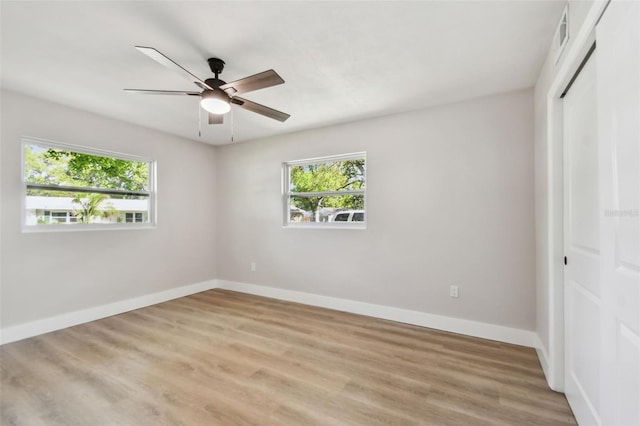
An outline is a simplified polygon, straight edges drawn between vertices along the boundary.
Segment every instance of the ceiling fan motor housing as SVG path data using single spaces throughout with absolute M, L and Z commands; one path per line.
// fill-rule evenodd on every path
M 210 79 L 206 79 L 205 82 L 208 86 L 214 89 L 217 89 L 222 85 L 226 84 L 226 82 L 217 78 L 208 78 Z
M 218 58 L 209 58 L 208 61 L 209 66 L 211 70 L 216 76 L 217 79 L 218 74 L 221 74 L 223 70 L 225 65 L 224 61 Z

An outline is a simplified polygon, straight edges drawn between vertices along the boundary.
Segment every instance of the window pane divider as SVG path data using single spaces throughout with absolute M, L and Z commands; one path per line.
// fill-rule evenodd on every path
M 84 187 L 66 186 L 46 184 L 28 183 L 26 184 L 27 190 L 51 190 L 65 192 L 63 191 L 86 193 L 95 193 L 111 195 L 147 196 L 150 196 L 150 192 L 146 191 L 139 191 L 125 190 L 111 189 L 88 187 Z
M 345 190 L 333 191 L 311 192 L 288 192 L 287 195 L 291 197 L 297 197 L 295 196 L 305 197 L 324 196 L 322 197 L 329 196 L 356 195 L 361 195 L 365 194 L 365 190 L 363 189 L 361 190 Z

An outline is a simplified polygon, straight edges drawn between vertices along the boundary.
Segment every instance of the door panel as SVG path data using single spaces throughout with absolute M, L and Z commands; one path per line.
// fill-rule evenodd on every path
M 569 365 L 572 366 L 568 369 L 571 376 L 572 392 L 578 394 L 573 397 L 582 400 L 581 404 L 586 411 L 596 413 L 599 406 L 600 394 L 600 381 L 599 375 L 593 373 L 594 366 L 598 365 L 600 356 L 600 315 L 601 307 L 600 300 L 577 283 L 572 281 L 568 290 L 569 308 L 567 314 L 570 327 L 567 331 L 570 338 Z
M 597 60 L 598 83 L 597 87 L 600 149 L 599 155 L 601 204 L 603 212 L 601 220 L 601 273 L 603 309 L 605 313 L 602 326 L 603 339 L 601 351 L 603 366 L 601 373 L 602 388 L 601 393 L 603 424 L 640 425 L 640 175 L 640 24 L 640 1 L 614 1 L 609 5 L 596 29 L 599 54 Z
M 568 261 L 565 271 L 565 392 L 579 424 L 600 424 L 601 377 L 600 372 L 601 356 L 600 352 L 602 312 L 600 275 L 600 242 L 599 153 L 598 142 L 595 56 L 597 49 L 580 72 L 564 99 L 563 109 L 564 119 L 564 197 L 565 251 Z
M 569 233 L 569 242 L 572 248 L 599 255 L 599 195 L 597 190 L 598 186 L 598 155 L 597 132 L 595 125 L 597 118 L 595 93 L 595 61 L 590 59 L 579 75 L 580 82 L 576 81 L 577 87 L 572 87 L 570 93 L 571 97 L 565 100 L 565 119 L 568 126 L 566 133 L 569 139 L 567 144 L 569 165 L 568 195 Z
M 617 368 L 615 376 L 617 382 L 615 394 L 620 398 L 616 403 L 617 407 L 612 408 L 615 424 L 623 424 L 636 425 L 640 424 L 640 340 L 637 333 L 629 329 L 624 325 L 620 323 L 617 334 L 617 350 L 616 365 L 625 366 L 624 368 Z

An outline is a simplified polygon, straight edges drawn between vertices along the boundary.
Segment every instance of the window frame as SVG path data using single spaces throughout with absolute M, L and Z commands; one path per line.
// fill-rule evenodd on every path
M 282 167 L 282 227 L 287 228 L 330 229 L 338 229 L 363 230 L 367 229 L 367 194 L 368 186 L 367 177 L 368 171 L 366 151 L 317 157 L 283 162 Z M 364 189 L 358 190 L 349 190 L 314 192 L 290 192 L 290 168 L 293 166 L 300 166 L 342 161 L 351 160 L 364 159 L 365 163 L 364 176 Z M 364 220 L 357 222 L 290 222 L 290 197 L 298 195 L 309 196 L 333 195 L 342 196 L 340 195 L 363 195 L 364 208 L 358 210 L 364 210 Z
M 155 160 L 145 157 L 90 147 L 25 136 L 21 138 L 21 227 L 23 233 L 40 232 L 73 232 L 82 231 L 109 230 L 157 229 L 157 196 L 156 179 L 157 164 Z M 133 195 L 144 195 L 148 197 L 148 212 L 149 222 L 143 223 L 127 223 L 123 222 L 111 223 L 88 223 L 84 224 L 72 222 L 58 225 L 54 224 L 27 224 L 27 193 L 30 183 L 26 179 L 26 157 L 25 153 L 26 147 L 35 145 L 46 149 L 50 148 L 64 150 L 86 154 L 130 161 L 143 162 L 148 164 L 148 191 L 129 191 L 113 190 L 102 188 L 93 188 L 37 184 L 31 184 L 33 188 L 37 185 L 37 189 L 45 189 L 49 187 L 55 190 L 66 189 L 80 193 L 128 194 Z

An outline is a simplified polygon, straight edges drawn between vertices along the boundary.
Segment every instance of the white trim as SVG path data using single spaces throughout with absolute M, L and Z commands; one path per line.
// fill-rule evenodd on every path
M 282 225 L 282 229 L 329 229 L 352 230 L 366 230 L 367 226 L 365 221 L 359 222 L 335 222 L 291 222 L 286 225 Z
M 163 291 L 130 299 L 68 313 L 0 329 L 0 345 L 73 326 L 153 305 L 215 288 L 215 279 Z
M 366 158 L 366 151 L 352 153 L 338 154 L 332 155 L 312 158 L 288 161 L 284 162 L 285 165 L 290 166 L 302 165 L 319 164 L 334 161 L 339 161 L 354 160 L 362 158 Z
M 367 303 L 345 299 L 259 285 L 217 279 L 216 288 L 224 289 L 266 297 L 300 303 L 379 318 L 481 338 L 530 347 L 535 347 L 539 340 L 533 331 L 519 329 L 474 321 L 381 305 Z
M 152 230 L 158 229 L 155 224 L 145 223 L 123 223 L 101 224 L 99 223 L 87 224 L 65 223 L 63 224 L 37 225 L 25 225 L 25 228 L 20 232 L 27 234 L 32 233 L 65 232 L 77 232 L 100 231 L 115 231 Z
M 539 335 L 535 334 L 536 344 L 535 349 L 541 366 L 545 377 L 549 377 L 549 358 L 546 350 L 539 336 Z
M 107 150 L 79 145 L 69 143 L 65 143 L 31 136 L 22 136 L 23 151 L 25 144 L 35 145 L 41 148 L 52 148 L 66 150 L 86 154 L 114 158 L 131 161 L 153 163 L 152 159 L 145 157 Z
M 546 350 L 548 368 L 544 370 L 547 381 L 552 390 L 564 392 L 564 306 L 563 249 L 564 245 L 563 210 L 563 157 L 562 153 L 563 139 L 562 101 L 560 96 L 582 61 L 595 39 L 594 35 L 595 27 L 607 5 L 608 1 L 594 1 L 580 29 L 573 42 L 566 51 L 547 93 L 547 139 L 546 143 L 548 172 L 547 177 L 547 202 L 548 242 L 547 249 L 548 271 L 547 278 L 549 313 L 549 346 Z

